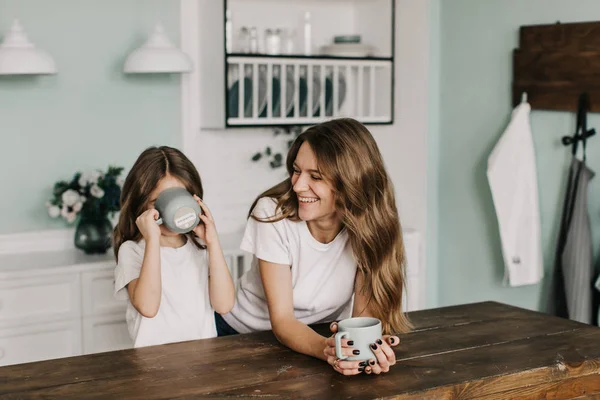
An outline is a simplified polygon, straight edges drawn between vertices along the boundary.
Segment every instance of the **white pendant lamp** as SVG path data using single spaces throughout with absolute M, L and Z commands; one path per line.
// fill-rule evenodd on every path
M 152 33 L 144 45 L 134 51 L 127 57 L 124 68 L 124 71 L 128 73 L 167 73 L 190 72 L 192 69 L 192 62 L 189 56 L 173 45 L 167 36 L 161 23 L 157 23 Z
M 4 40 L 0 45 L 0 75 L 43 74 L 53 74 L 57 73 L 56 64 L 49 54 L 37 48 L 29 40 L 23 28 L 17 19 L 15 19 L 10 29 L 6 34 Z

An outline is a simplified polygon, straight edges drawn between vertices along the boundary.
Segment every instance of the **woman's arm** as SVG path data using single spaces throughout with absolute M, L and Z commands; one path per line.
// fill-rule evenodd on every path
M 232 278 L 224 257 L 221 246 L 218 240 L 207 245 L 209 269 L 209 292 L 210 302 L 215 311 L 220 314 L 225 314 L 231 311 L 235 302 L 235 289 Z
M 304 354 L 326 361 L 338 372 L 345 375 L 354 375 L 362 372 L 367 363 L 358 361 L 340 361 L 333 355 L 326 353 L 328 340 L 333 340 L 321 336 L 305 324 L 297 320 L 294 314 L 291 270 L 289 265 L 276 264 L 259 259 L 259 264 L 262 282 L 264 287 L 273 331 L 278 340 L 284 345 L 297 352 Z M 343 352 L 345 356 L 353 355 L 353 349 L 349 347 L 347 339 L 342 339 Z
M 297 320 L 294 315 L 292 281 L 291 270 L 289 265 L 276 264 L 259 259 L 260 273 L 266 296 L 272 328 L 275 335 L 282 344 L 297 352 L 323 360 L 327 358 L 323 352 L 326 342 L 326 338 L 320 335 L 303 323 Z

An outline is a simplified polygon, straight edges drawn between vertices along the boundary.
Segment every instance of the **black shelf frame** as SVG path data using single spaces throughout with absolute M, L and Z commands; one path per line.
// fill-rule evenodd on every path
M 223 0 L 223 30 L 224 80 L 223 85 L 225 93 L 224 102 L 225 128 L 249 128 L 253 127 L 262 128 L 266 127 L 269 128 L 284 126 L 311 126 L 315 123 L 303 123 L 273 124 L 265 123 L 267 124 L 228 124 L 228 115 L 229 93 L 227 80 L 228 74 L 228 58 L 233 57 L 269 58 L 292 59 L 298 59 L 300 58 L 318 60 L 342 60 L 391 61 L 391 88 L 390 92 L 391 100 L 390 121 L 386 122 L 362 122 L 366 125 L 393 125 L 395 118 L 395 44 L 396 22 L 395 14 L 396 12 L 396 0 L 389 0 L 391 3 L 391 29 L 392 33 L 391 42 L 391 57 L 344 57 L 324 55 L 274 55 L 258 53 L 228 53 L 226 45 L 226 34 L 225 30 L 227 19 L 228 0 Z

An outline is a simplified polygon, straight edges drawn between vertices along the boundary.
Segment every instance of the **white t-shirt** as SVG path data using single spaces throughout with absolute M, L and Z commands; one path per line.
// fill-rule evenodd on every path
M 145 249 L 145 242 L 142 238 L 141 242 L 125 241 L 119 249 L 118 263 L 115 270 L 115 298 L 127 300 L 126 320 L 130 336 L 134 342 L 134 347 L 139 347 L 206 338 L 217 337 L 213 310 L 210 302 L 208 285 L 209 271 L 207 250 L 198 249 L 190 240 L 180 248 L 160 247 L 162 289 L 161 302 L 158 312 L 154 318 L 146 318 L 137 311 L 129 299 L 126 285 L 140 275 Z
M 293 294 L 294 316 L 300 321 L 306 324 L 327 322 L 351 316 L 354 285 L 357 265 L 353 256 L 346 229 L 342 230 L 331 243 L 325 244 L 318 242 L 311 234 L 305 221 L 296 222 L 286 219 L 272 223 L 268 222 L 264 223 L 249 218 L 240 249 L 250 252 L 254 255 L 251 267 L 242 278 L 236 296 L 236 303 L 232 311 L 222 317 L 230 326 L 240 333 L 246 333 L 271 329 L 268 308 L 260 275 L 258 259 L 278 264 L 290 265 L 291 270 Z M 270 198 L 261 198 L 252 213 L 260 218 L 269 218 L 275 215 L 276 202 Z

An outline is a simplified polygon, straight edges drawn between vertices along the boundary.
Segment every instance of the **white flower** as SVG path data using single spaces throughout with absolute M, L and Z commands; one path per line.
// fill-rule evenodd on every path
M 97 185 L 95 183 L 90 189 L 90 194 L 95 197 L 98 198 L 102 198 L 104 195 L 104 190 Z
M 80 177 L 78 182 L 80 187 L 84 188 L 85 187 L 89 184 L 97 184 L 98 180 L 102 175 L 102 173 L 98 171 L 88 171 L 83 173 L 82 173 Z
M 61 210 L 58 206 L 54 205 L 50 205 L 48 208 L 48 213 L 51 218 L 56 218 L 61 215 Z
M 80 194 L 75 190 L 69 189 L 62 193 L 62 199 L 63 205 L 65 205 L 69 207 L 72 207 L 75 203 L 79 201 Z
M 87 198 L 83 195 L 81 195 L 79 199 L 79 202 L 84 203 L 86 202 Z
M 66 219 L 68 223 L 71 223 L 75 220 L 76 216 L 76 212 L 72 211 L 73 210 L 69 211 L 69 207 L 68 207 L 64 205 L 63 206 L 61 210 L 61 216 Z
M 82 209 L 83 203 L 81 202 L 77 202 L 72 208 L 75 213 L 77 213 Z

